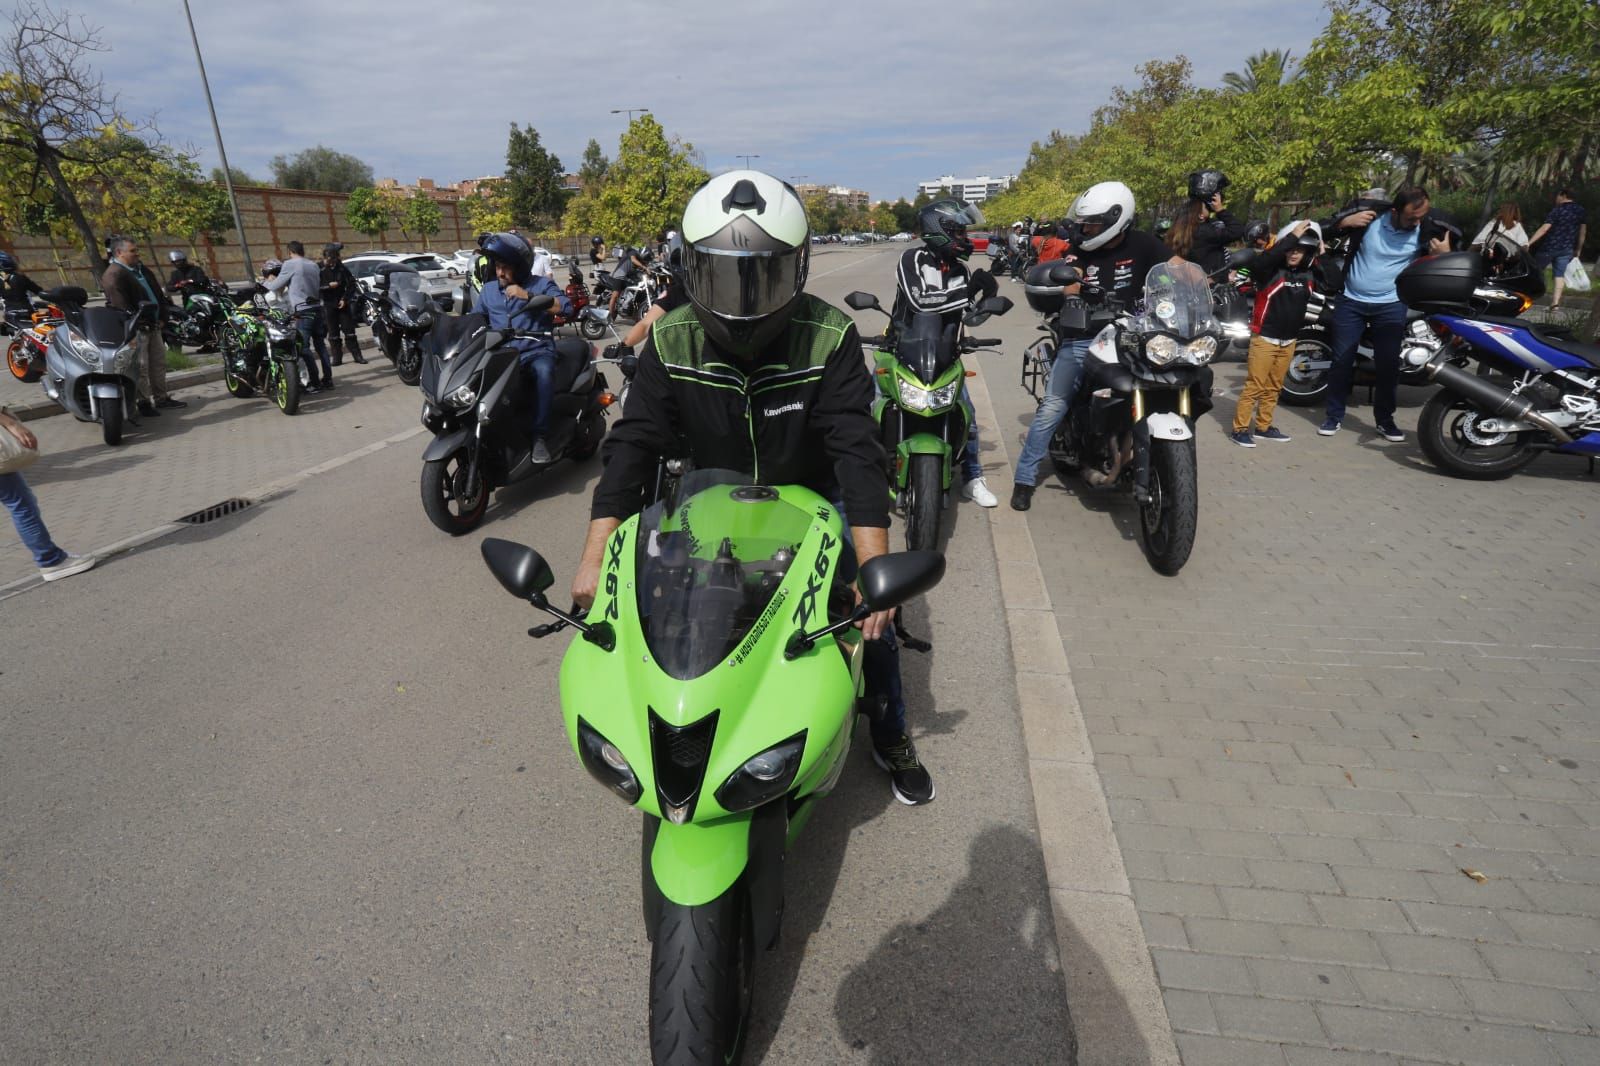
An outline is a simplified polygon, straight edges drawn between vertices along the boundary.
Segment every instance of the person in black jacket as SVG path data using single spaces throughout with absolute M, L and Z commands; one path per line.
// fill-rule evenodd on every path
M 27 312 L 31 309 L 30 296 L 42 294 L 44 290 L 28 276 L 20 272 L 17 261 L 10 253 L 0 251 L 0 302 L 6 312 Z
M 181 300 L 194 293 L 205 291 L 209 284 L 209 279 L 204 270 L 197 264 L 190 262 L 186 253 L 180 250 L 173 250 L 168 253 L 168 257 L 173 267 L 167 288 L 171 294 Z
M 331 363 L 335 366 L 342 365 L 344 348 L 348 347 L 354 361 L 364 365 L 368 360 L 361 354 L 360 343 L 355 332 L 355 307 L 357 284 L 351 272 L 341 261 L 342 243 L 331 242 L 323 246 L 323 258 L 320 264 L 320 293 L 331 344 Z
M 1282 443 L 1292 439 L 1273 425 L 1273 417 L 1285 375 L 1295 352 L 1296 337 L 1302 326 L 1311 293 L 1325 287 L 1317 256 L 1323 252 L 1320 231 L 1313 222 L 1299 221 L 1248 266 L 1256 291 L 1247 364 L 1247 380 L 1237 404 L 1230 440 L 1243 447 L 1255 448 L 1254 437 Z M 1256 434 L 1250 432 L 1252 414 L 1255 420 Z
M 1209 275 L 1217 274 L 1227 263 L 1226 246 L 1244 238 L 1247 224 L 1238 220 L 1225 208 L 1222 191 L 1230 182 L 1225 175 L 1215 169 L 1193 172 L 1189 177 L 1189 199 L 1173 223 L 1167 242 L 1177 255 L 1197 264 Z

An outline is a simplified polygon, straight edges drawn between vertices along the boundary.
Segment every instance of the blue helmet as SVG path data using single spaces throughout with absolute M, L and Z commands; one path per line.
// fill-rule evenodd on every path
M 13 273 L 17 271 L 18 267 L 16 259 L 9 253 L 0 250 L 0 272 Z
M 518 234 L 506 232 L 482 234 L 478 239 L 478 249 L 491 260 L 497 260 L 511 267 L 519 284 L 524 284 L 531 279 L 534 253 L 530 244 Z

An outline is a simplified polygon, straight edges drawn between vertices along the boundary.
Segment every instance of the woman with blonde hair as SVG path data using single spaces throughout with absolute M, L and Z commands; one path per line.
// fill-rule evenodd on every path
M 1521 213 L 1517 204 L 1507 200 L 1501 204 L 1494 217 L 1485 225 L 1472 242 L 1471 247 L 1489 253 L 1498 246 L 1506 252 L 1514 254 L 1528 247 L 1529 239 L 1521 224 Z

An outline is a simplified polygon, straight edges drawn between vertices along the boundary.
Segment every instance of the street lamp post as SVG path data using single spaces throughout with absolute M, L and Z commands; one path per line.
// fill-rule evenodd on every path
M 758 154 L 737 154 L 735 157 L 744 160 L 744 169 L 750 169 L 750 159 L 760 158 L 762 157 Z
M 233 185 L 221 134 L 190 8 L 189 0 L 183 0 L 194 49 L 221 162 L 221 167 L 244 260 L 247 277 L 254 277 L 253 263 Z
M 610 114 L 626 113 L 630 126 L 635 113 L 650 113 L 650 108 L 639 107 L 633 108 L 611 109 Z

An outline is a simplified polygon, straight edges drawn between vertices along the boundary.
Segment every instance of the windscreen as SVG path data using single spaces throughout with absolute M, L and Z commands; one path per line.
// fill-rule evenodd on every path
M 91 307 L 83 309 L 82 316 L 83 333 L 88 340 L 101 346 L 120 347 L 126 339 L 129 316 L 123 311 L 108 307 Z
M 952 364 L 958 354 L 955 322 L 946 323 L 942 315 L 932 312 L 916 312 L 896 342 L 896 357 L 922 381 L 930 384 Z
M 390 275 L 389 294 L 396 305 L 411 310 L 416 310 L 421 308 L 427 303 L 421 276 L 417 273 L 396 271 Z
M 1152 268 L 1147 276 L 1145 284 L 1144 309 L 1139 328 L 1141 332 L 1166 332 L 1186 341 L 1219 329 L 1213 311 L 1213 299 L 1206 275 L 1200 266 L 1187 262 L 1173 263 L 1163 262 Z
M 700 470 L 686 475 L 670 498 L 650 507 L 641 515 L 636 543 L 638 612 L 649 649 L 662 670 L 681 681 L 699 677 L 725 660 L 739 645 L 771 601 L 814 519 L 808 512 L 782 500 L 775 489 L 749 483 L 749 476 L 726 470 Z

